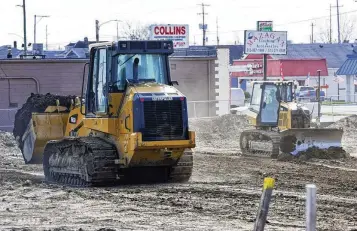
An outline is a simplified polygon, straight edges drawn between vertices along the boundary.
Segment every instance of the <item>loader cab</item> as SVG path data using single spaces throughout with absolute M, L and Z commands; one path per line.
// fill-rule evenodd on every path
M 251 100 L 249 110 L 257 114 L 256 121 L 256 126 L 269 127 L 274 127 L 278 126 L 279 114 L 281 98 L 281 94 L 280 90 L 279 85 L 273 82 L 253 82 L 253 86 Z
M 85 113 L 87 117 L 113 117 L 118 116 L 120 107 L 128 86 L 135 86 L 144 84 L 155 83 L 169 85 L 173 85 L 170 77 L 168 56 L 173 53 L 173 46 L 172 41 L 120 41 L 115 43 L 101 43 L 91 46 L 90 51 L 90 67 L 86 91 L 86 96 Z

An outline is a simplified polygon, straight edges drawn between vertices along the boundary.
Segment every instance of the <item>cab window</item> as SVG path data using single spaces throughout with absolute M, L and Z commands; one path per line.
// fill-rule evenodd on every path
M 95 51 L 93 59 L 92 76 L 90 79 L 89 86 L 88 107 L 88 112 L 95 113 L 103 113 L 107 112 L 107 52 L 105 48 L 100 48 Z
M 118 91 L 123 91 L 125 88 L 127 82 L 135 83 L 144 82 L 155 82 L 164 84 L 168 84 L 167 76 L 166 71 L 166 58 L 164 55 L 154 54 L 129 54 L 127 55 L 117 55 L 116 60 L 117 70 L 116 75 L 112 81 L 112 87 Z

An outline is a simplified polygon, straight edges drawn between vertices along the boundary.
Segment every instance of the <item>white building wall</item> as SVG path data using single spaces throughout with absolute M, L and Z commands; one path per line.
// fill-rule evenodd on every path
M 229 49 L 225 48 L 218 48 L 217 51 L 217 59 L 215 62 L 216 65 L 215 70 L 215 77 L 216 83 L 215 81 L 216 91 L 216 105 L 217 115 L 221 115 L 228 114 L 230 109 L 230 87 L 229 64 Z
M 332 97 L 332 99 L 337 99 L 338 93 L 338 86 L 340 89 L 340 93 L 339 91 L 340 96 L 340 100 L 345 100 L 346 90 L 342 90 L 346 88 L 346 80 L 345 76 L 341 76 L 344 80 L 343 82 L 339 84 L 334 81 L 335 77 L 335 73 L 337 72 L 338 68 L 329 68 L 328 71 L 329 76 L 328 77 L 326 81 L 326 84 L 330 86 L 329 87 L 327 90 L 327 95 L 328 97 Z
M 343 100 L 351 102 L 357 102 L 357 98 L 355 90 L 354 80 L 354 76 L 340 76 L 343 80 L 343 82 L 339 83 L 339 84 L 334 81 L 335 77 L 335 73 L 337 72 L 338 68 L 329 68 L 328 70 L 329 76 L 326 80 L 326 84 L 330 85 L 329 86 L 327 90 L 327 96 L 332 98 L 332 100 Z M 340 88 L 340 90 L 338 93 L 338 88 Z

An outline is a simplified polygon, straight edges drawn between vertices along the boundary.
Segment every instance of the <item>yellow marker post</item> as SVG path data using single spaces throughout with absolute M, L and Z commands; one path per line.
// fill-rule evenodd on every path
M 266 223 L 266 220 L 269 208 L 270 201 L 272 196 L 272 192 L 275 184 L 275 180 L 269 177 L 264 179 L 263 190 L 260 203 L 259 208 L 255 222 L 254 231 L 263 231 Z
M 274 188 L 275 180 L 272 178 L 265 178 L 264 181 L 263 187 L 264 191 L 266 189 L 272 189 Z

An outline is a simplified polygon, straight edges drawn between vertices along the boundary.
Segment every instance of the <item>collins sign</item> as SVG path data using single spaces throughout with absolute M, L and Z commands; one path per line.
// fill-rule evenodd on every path
M 183 48 L 188 48 L 189 46 L 189 25 L 185 24 L 181 25 L 182 24 L 156 24 L 150 26 L 150 39 L 153 40 L 171 40 L 173 41 L 174 49 Z

